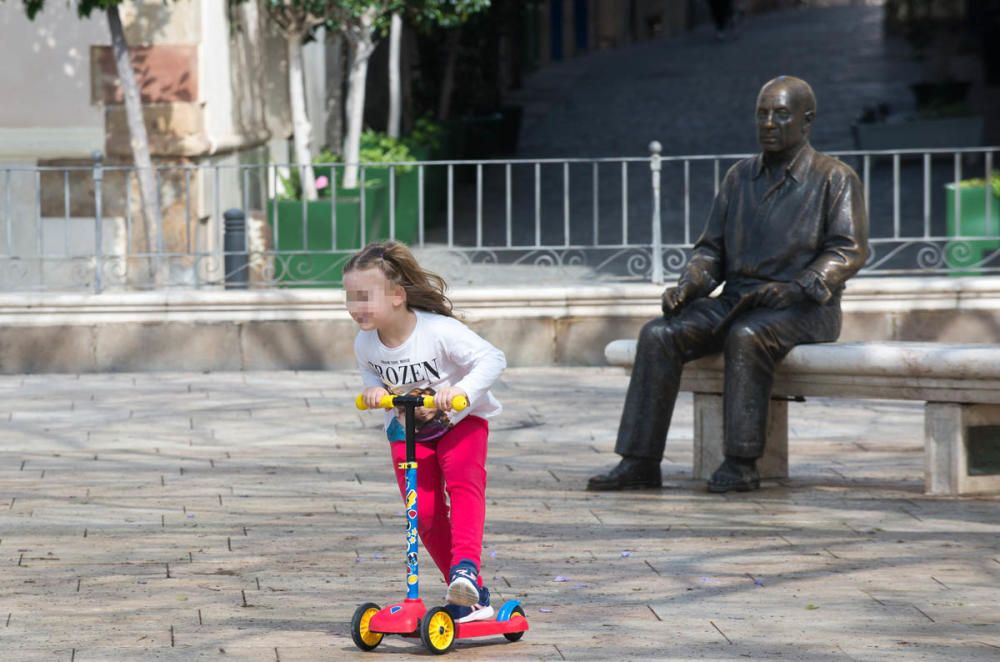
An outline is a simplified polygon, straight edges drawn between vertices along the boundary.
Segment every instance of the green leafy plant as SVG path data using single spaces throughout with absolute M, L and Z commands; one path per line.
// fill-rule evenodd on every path
M 955 102 L 931 104 L 919 110 L 917 116 L 924 119 L 939 119 L 968 116 L 973 114 L 972 108 L 966 101 L 955 101 Z
M 384 133 L 367 130 L 362 135 L 360 154 L 360 163 L 395 163 L 411 161 L 415 160 L 407 143 L 399 139 L 393 138 Z M 398 170 L 404 172 L 411 170 L 413 166 L 398 166 Z
M 331 177 L 328 173 L 336 170 L 332 168 L 322 168 L 322 164 L 331 164 L 339 162 L 340 158 L 326 147 L 313 159 L 314 171 L 318 198 L 329 198 L 331 189 Z M 278 177 L 280 188 L 277 198 L 287 200 L 302 200 L 302 191 L 301 168 L 293 166 L 289 168 L 287 177 L 279 172 Z M 326 171 L 323 175 L 318 172 L 321 168 Z
M 417 119 L 414 124 L 413 128 L 407 136 L 403 139 L 404 143 L 412 149 L 419 148 L 425 148 L 432 151 L 438 149 L 441 145 L 443 130 L 442 125 L 434 121 L 428 117 L 424 116 Z
M 391 138 L 387 134 L 371 130 L 367 130 L 361 135 L 360 162 L 366 165 L 384 163 L 394 163 L 416 161 L 408 144 L 402 140 Z M 317 196 L 321 199 L 330 198 L 334 186 L 341 186 L 343 175 L 343 167 L 336 167 L 343 163 L 341 156 L 334 153 L 328 148 L 324 148 L 313 162 L 316 179 Z M 302 198 L 301 177 L 300 168 L 292 167 L 287 176 L 279 175 L 280 192 L 279 199 L 287 199 L 298 200 Z M 410 172 L 414 166 L 396 166 L 396 173 Z M 366 187 L 378 185 L 374 180 L 367 180 Z
M 982 187 L 986 186 L 986 180 L 983 178 L 974 178 L 960 181 L 958 187 L 963 188 Z M 1000 170 L 993 170 L 990 183 L 994 196 L 1000 197 Z

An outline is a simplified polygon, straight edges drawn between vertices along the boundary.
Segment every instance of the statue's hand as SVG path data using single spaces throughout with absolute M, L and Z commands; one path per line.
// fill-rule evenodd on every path
M 754 291 L 754 305 L 768 307 L 775 309 L 784 309 L 806 300 L 805 292 L 797 282 L 772 282 L 761 286 Z
M 696 295 L 696 287 L 691 283 L 687 282 L 683 282 L 675 287 L 669 287 L 663 293 L 661 299 L 661 307 L 664 315 L 669 315 L 678 311 Z

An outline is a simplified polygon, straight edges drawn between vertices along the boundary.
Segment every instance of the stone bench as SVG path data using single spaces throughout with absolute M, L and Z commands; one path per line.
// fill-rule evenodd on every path
M 794 348 L 778 367 L 773 388 L 765 456 L 758 462 L 762 478 L 788 477 L 788 400 L 804 397 L 866 399 L 925 400 L 925 491 L 932 495 L 1000 494 L 1000 469 L 986 465 L 979 459 L 1000 452 L 1000 345 L 899 342 L 853 342 L 804 345 Z M 723 458 L 722 390 L 723 356 L 713 355 L 686 364 L 683 372 L 681 390 L 694 392 L 694 477 L 707 479 Z M 636 340 L 617 340 L 606 345 L 605 356 L 609 364 L 630 368 L 635 358 Z

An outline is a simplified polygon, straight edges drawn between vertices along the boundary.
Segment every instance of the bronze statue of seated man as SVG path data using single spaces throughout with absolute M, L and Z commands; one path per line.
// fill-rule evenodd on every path
M 808 135 L 817 112 L 813 89 L 802 79 L 783 76 L 764 84 L 757 98 L 756 123 L 761 153 L 737 163 L 726 173 L 702 233 L 676 286 L 667 288 L 662 297 L 663 316 L 649 322 L 642 328 L 614 451 L 623 458 L 611 471 L 589 478 L 588 490 L 616 490 L 661 487 L 660 465 L 684 363 L 711 353 L 724 352 L 724 461 L 711 477 L 707 486 L 711 492 L 746 491 L 760 488 L 756 460 L 763 454 L 774 366 L 796 345 L 837 340 L 841 326 L 840 300 L 845 281 L 859 271 L 868 256 L 868 223 L 861 182 L 849 166 L 812 148 Z M 725 285 L 717 297 L 708 296 L 721 284 Z

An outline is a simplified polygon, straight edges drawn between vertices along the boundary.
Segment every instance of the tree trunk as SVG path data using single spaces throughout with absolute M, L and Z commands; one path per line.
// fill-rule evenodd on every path
M 372 30 L 375 17 L 375 8 L 365 10 L 359 20 L 359 25 L 350 33 L 351 57 L 348 80 L 347 111 L 345 138 L 343 156 L 345 165 L 343 186 L 347 188 L 354 188 L 358 186 L 358 168 L 365 96 L 365 89 L 368 63 L 375 46 Z
M 117 4 L 107 8 L 109 27 L 118 76 L 122 87 L 127 121 L 138 181 L 143 212 L 143 225 L 141 230 L 145 240 L 145 251 L 149 258 L 148 266 L 150 278 L 154 286 L 159 284 L 159 257 L 153 258 L 154 251 L 160 254 L 162 235 L 157 178 L 152 164 L 148 139 L 142 113 L 141 99 L 131 63 L 126 40 Z M 153 243 L 154 236 L 159 241 Z
M 443 121 L 449 119 L 451 102 L 454 87 L 455 71 L 457 63 L 461 31 L 461 27 L 456 27 L 449 32 L 447 44 L 447 61 L 440 94 L 439 105 L 438 119 Z
M 310 136 L 311 128 L 307 114 L 303 73 L 302 50 L 302 34 L 288 34 L 287 41 L 289 68 L 289 93 L 293 124 L 293 135 L 296 161 L 300 166 L 300 176 L 303 198 L 309 202 L 317 199 L 310 144 Z
M 343 139 L 343 84 L 344 74 L 343 37 L 339 32 L 329 31 L 327 35 L 326 48 L 326 66 L 327 74 L 325 142 L 329 148 L 339 154 L 342 149 Z
M 323 130 L 326 124 L 327 90 L 329 79 L 326 69 L 326 28 L 320 27 L 314 29 L 312 33 L 313 40 L 309 42 L 303 41 L 302 53 L 303 61 L 303 75 L 306 115 L 310 125 L 310 136 L 309 145 L 312 156 L 317 159 L 324 146 Z
M 402 20 L 399 13 L 392 14 L 391 22 L 389 48 L 389 108 L 387 134 L 393 138 L 399 138 L 400 134 L 401 100 L 400 53 L 402 30 Z
M 415 46 L 412 31 L 404 30 L 401 41 L 401 60 L 403 64 L 400 74 L 402 90 L 401 111 L 401 134 L 412 130 L 414 123 L 413 84 L 413 69 L 419 69 L 419 52 Z

